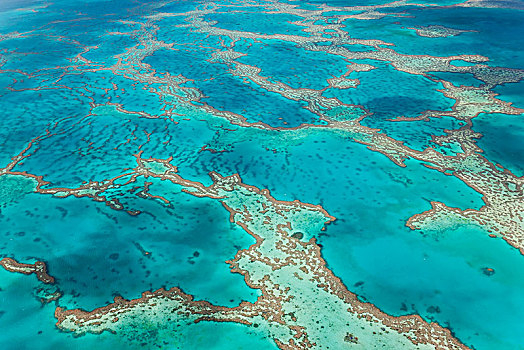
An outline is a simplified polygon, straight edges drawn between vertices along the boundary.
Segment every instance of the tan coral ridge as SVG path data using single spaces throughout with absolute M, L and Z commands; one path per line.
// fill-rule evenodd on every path
M 218 8 L 209 6 L 185 14 L 188 25 L 208 34 L 229 36 L 233 42 L 231 48 L 216 51 L 211 60 L 228 64 L 232 75 L 247 79 L 263 89 L 278 93 L 288 99 L 307 102 L 306 108 L 320 117 L 328 125 L 313 125 L 305 124 L 292 128 L 273 128 L 262 123 L 248 123 L 244 117 L 227 111 L 220 111 L 206 104 L 199 108 L 214 116 L 223 118 L 239 126 L 270 131 L 288 131 L 301 129 L 320 130 L 325 129 L 350 135 L 353 140 L 368 145 L 370 150 L 383 153 L 399 166 L 405 166 L 404 161 L 409 158 L 413 158 L 448 175 L 452 174 L 483 195 L 486 206 L 479 211 L 469 210 L 463 218 L 473 219 L 491 231 L 497 231 L 511 245 L 524 252 L 524 234 L 522 212 L 522 179 L 507 171 L 498 168 L 478 153 L 483 152 L 474 141 L 482 135 L 473 132 L 471 120 L 481 113 L 500 113 L 516 115 L 524 112 L 507 102 L 497 99 L 497 94 L 490 90 L 497 85 L 521 80 L 524 76 L 523 70 L 492 67 L 482 64 L 470 66 L 454 66 L 452 60 L 479 62 L 487 61 L 486 57 L 465 55 L 448 57 L 435 57 L 424 55 L 402 55 L 376 41 L 355 40 L 345 36 L 339 38 L 330 46 L 312 44 L 307 37 L 284 35 L 280 39 L 295 43 L 308 50 L 323 51 L 349 59 L 365 58 L 389 62 L 397 69 L 426 77 L 443 85 L 443 89 L 438 91 L 457 102 L 450 111 L 426 111 L 414 118 L 400 117 L 394 120 L 415 120 L 449 116 L 467 124 L 456 130 L 445 130 L 446 135 L 434 137 L 433 142 L 441 147 L 437 153 L 434 146 L 421 152 L 410 148 L 402 142 L 389 137 L 380 130 L 363 126 L 360 121 L 370 114 L 364 107 L 345 104 L 334 98 L 325 98 L 320 90 L 293 88 L 262 76 L 260 68 L 240 63 L 235 59 L 244 55 L 234 51 L 234 42 L 240 38 L 270 39 L 275 37 L 265 35 L 217 28 L 203 20 L 206 14 L 215 12 Z M 144 25 L 133 31 L 141 45 L 119 56 L 119 63 L 110 69 L 115 72 L 124 72 L 126 77 L 136 80 L 161 83 L 170 89 L 156 92 L 163 95 L 168 90 L 176 90 L 190 101 L 198 102 L 201 97 L 196 90 L 182 89 L 177 84 L 187 80 L 182 77 L 160 76 L 150 67 L 141 63 L 142 59 L 157 49 L 172 49 L 172 44 L 164 43 L 154 38 L 159 26 Z M 116 197 L 108 198 L 103 192 L 119 186 L 115 182 L 118 178 L 103 181 L 86 183 L 76 188 L 47 188 L 48 183 L 39 176 L 14 171 L 13 167 L 27 157 L 29 149 L 42 137 L 53 136 L 49 134 L 35 139 L 4 169 L 0 169 L 0 173 L 31 177 L 38 181 L 36 192 L 62 197 L 72 195 L 78 197 L 86 196 L 105 203 L 115 209 L 124 209 Z M 455 86 L 449 82 L 432 77 L 427 71 L 443 71 L 469 73 L 486 83 L 479 87 L 465 86 Z M 355 43 L 375 47 L 373 51 L 355 52 L 339 47 L 344 43 Z M 321 15 L 322 11 L 301 10 L 296 14 L 309 19 Z M 422 216 L 415 215 L 407 224 L 413 228 L 423 228 Z M 352 63 L 348 68 L 348 74 L 352 71 L 371 70 L 373 66 L 362 66 Z M 274 11 L 299 11 L 293 6 L 281 6 L 275 3 Z M 445 156 L 452 147 L 464 151 L 454 156 Z M 426 222 L 431 223 L 430 215 L 435 210 L 425 213 Z M 162 18 L 170 14 L 158 14 L 155 19 Z M 131 214 L 139 214 L 137 210 L 127 210 Z M 333 40 L 319 37 L 317 41 Z M 142 70 L 146 71 L 145 76 L 137 73 Z
M 10 272 L 20 273 L 28 275 L 33 274 L 33 273 L 37 276 L 38 280 L 46 284 L 52 284 L 55 282 L 54 278 L 47 273 L 47 267 L 45 263 L 37 260 L 34 264 L 29 264 L 21 263 L 11 258 L 7 258 L 0 259 L 0 265 L 6 270 Z
M 261 295 L 255 303 L 244 302 L 233 308 L 212 305 L 205 301 L 197 301 L 177 288 L 144 293 L 140 299 L 128 300 L 118 297 L 114 303 L 91 311 L 56 309 L 57 325 L 60 329 L 78 334 L 109 331 L 125 335 L 126 328 L 138 319 L 161 326 L 171 323 L 211 321 L 220 322 L 234 322 L 256 327 L 272 338 L 281 349 L 311 349 L 348 347 L 402 349 L 408 348 L 429 349 L 468 349 L 463 344 L 451 335 L 450 331 L 434 323 L 427 323 L 418 315 L 395 317 L 385 314 L 372 304 L 360 301 L 326 266 L 315 237 L 329 222 L 336 220 L 321 207 L 296 201 L 279 201 L 272 197 L 268 191 L 244 184 L 238 175 L 223 177 L 216 173 L 210 173 L 213 183 L 209 186 L 182 178 L 168 160 L 145 159 L 139 154 L 137 158 L 138 165 L 134 170 L 138 176 L 153 177 L 180 185 L 184 191 L 195 196 L 218 199 L 230 214 L 230 220 L 240 226 L 256 240 L 248 249 L 239 250 L 232 260 L 228 261 L 232 272 L 242 274 L 250 287 L 261 290 Z

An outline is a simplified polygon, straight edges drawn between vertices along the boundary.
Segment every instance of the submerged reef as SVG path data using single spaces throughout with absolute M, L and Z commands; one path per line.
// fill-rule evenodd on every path
M 229 263 L 232 272 L 242 274 L 248 287 L 262 290 L 261 295 L 255 303 L 244 302 L 233 308 L 213 305 L 205 301 L 195 301 L 193 297 L 176 288 L 145 292 L 140 299 L 127 300 L 117 296 L 113 304 L 90 311 L 57 309 L 55 313 L 60 329 L 77 333 L 126 332 L 131 320 L 140 319 L 159 323 L 193 321 L 235 322 L 263 329 L 277 344 L 281 349 L 310 348 L 339 348 L 343 342 L 369 348 L 387 347 L 392 348 L 468 349 L 437 323 L 427 323 L 417 315 L 396 317 L 387 315 L 371 304 L 362 302 L 327 268 L 315 238 L 334 218 L 321 207 L 303 203 L 297 200 L 290 202 L 280 201 L 272 197 L 268 191 L 244 184 L 237 174 L 226 177 L 216 173 L 210 173 L 213 183 L 209 187 L 183 178 L 177 174 L 177 169 L 165 160 L 138 158 L 138 166 L 134 169 L 139 176 L 154 177 L 182 186 L 184 192 L 199 197 L 208 197 L 219 201 L 230 214 L 229 219 L 257 241 L 247 249 L 240 250 Z
M 4 278 L 0 291 L 16 302 L 0 304 L 0 325 L 28 348 L 42 345 L 29 336 L 29 329 L 59 347 L 133 348 L 201 348 L 216 341 L 215 349 L 249 348 L 255 339 L 271 349 L 381 349 L 516 349 L 520 344 L 523 283 L 519 277 L 524 271 L 524 177 L 522 171 L 522 135 L 524 61 L 519 23 L 524 23 L 523 2 L 474 0 L 364 2 L 271 0 L 265 1 L 119 1 L 67 2 L 61 0 L 39 6 L 0 5 L 0 106 L 6 111 L 0 137 L 0 248 Z M 36 303 L 18 297 L 18 290 L 35 290 Z M 503 152 L 488 140 L 507 138 Z M 479 120 L 490 119 L 491 129 L 480 132 Z M 191 327 L 212 327 L 196 336 Z M 14 341 L 0 335 L 0 345 L 8 346 Z M 36 275 L 38 281 L 17 275 Z M 16 304 L 25 303 L 20 315 Z
M 416 31 L 417 35 L 425 37 L 435 38 L 440 37 L 444 37 L 455 36 L 467 32 L 473 32 L 468 30 L 460 30 L 446 27 L 438 25 L 431 25 L 427 26 L 415 27 L 409 28 Z
M 39 281 L 48 284 L 54 284 L 54 278 L 47 274 L 47 268 L 45 262 L 38 261 L 33 264 L 20 263 L 15 260 L 11 258 L 5 258 L 0 261 L 0 265 L 6 270 L 10 272 L 14 272 L 29 275 L 34 273 L 37 277 Z

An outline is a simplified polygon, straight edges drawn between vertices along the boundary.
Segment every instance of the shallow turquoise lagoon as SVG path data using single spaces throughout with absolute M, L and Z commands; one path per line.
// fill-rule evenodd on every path
M 293 127 L 306 123 L 318 123 L 318 116 L 305 109 L 306 103 L 286 99 L 275 93 L 260 88 L 248 80 L 240 77 L 231 76 L 228 72 L 230 68 L 224 64 L 207 62 L 211 59 L 211 53 L 198 51 L 189 52 L 179 51 L 174 52 L 160 51 L 144 60 L 159 72 L 178 72 L 195 81 L 184 85 L 197 88 L 203 95 L 201 101 L 220 109 L 243 115 L 250 123 L 263 122 L 275 127 Z M 188 66 L 186 62 L 194 62 Z
M 396 51 L 405 54 L 419 54 L 423 52 L 428 55 L 443 56 L 465 54 L 480 54 L 490 58 L 490 65 L 519 68 L 524 64 L 524 57 L 520 48 L 522 44 L 522 37 L 516 34 L 522 31 L 524 13 L 520 11 L 505 9 L 455 8 L 451 17 L 448 9 L 413 7 L 406 11 L 407 16 L 399 17 L 387 17 L 377 21 L 366 21 L 349 19 L 344 22 L 347 31 L 352 37 L 360 39 L 378 38 L 394 45 Z M 434 38 L 419 36 L 410 27 L 425 27 L 431 25 L 439 25 L 450 28 L 471 31 L 454 36 Z
M 153 334 L 136 330 L 137 338 L 131 341 L 107 332 L 97 335 L 87 335 L 77 338 L 65 333 L 58 333 L 54 325 L 56 321 L 53 316 L 55 306 L 51 304 L 44 305 L 33 295 L 33 291 L 41 286 L 35 278 L 21 279 L 14 275 L 2 270 L 0 274 L 0 324 L 3 328 L 10 329 L 9 335 L 0 338 L 0 343 L 4 348 L 29 349 L 72 348 L 81 350 L 94 349 L 142 349 L 146 347 L 143 341 L 157 340 L 161 342 L 168 341 L 175 348 L 193 348 L 222 349 L 230 347 L 243 350 L 255 347 L 259 349 L 276 349 L 275 345 L 260 333 L 255 332 L 251 328 L 248 332 L 244 326 L 228 323 L 203 323 L 187 325 L 182 332 L 175 333 L 166 329 L 158 330 Z M 12 303 L 17 303 L 17 309 L 11 307 Z M 39 318 L 39 322 L 34 322 L 35 317 Z
M 323 95 L 327 97 L 337 97 L 344 103 L 361 105 L 374 114 L 366 121 L 381 121 L 385 119 L 394 119 L 401 116 L 410 117 L 417 117 L 423 112 L 429 110 L 450 110 L 455 101 L 446 97 L 436 90 L 442 89 L 442 85 L 426 78 L 399 71 L 387 64 L 366 59 L 363 63 L 371 64 L 377 68 L 369 71 L 352 73 L 348 78 L 359 79 L 360 83 L 356 89 L 329 89 Z
M 143 291 L 167 287 L 179 286 L 199 299 L 203 299 L 226 305 L 237 305 L 242 300 L 254 301 L 257 293 L 245 285 L 240 274 L 231 274 L 225 260 L 232 258 L 238 249 L 247 247 L 255 241 L 240 229 L 229 224 L 228 215 L 219 203 L 210 202 L 207 206 L 193 197 L 177 192 L 166 196 L 173 199 L 172 208 L 165 208 L 151 200 L 148 207 L 140 206 L 144 212 L 139 217 L 133 217 L 124 212 L 115 212 L 104 205 L 96 204 L 87 199 L 58 199 L 47 196 L 28 195 L 2 211 L 3 219 L 10 228 L 3 233 L 8 239 L 2 246 L 2 250 L 11 251 L 13 256 L 44 258 L 66 294 L 63 301 L 73 307 L 91 309 L 111 301 L 116 294 L 129 298 L 138 298 Z M 177 191 L 171 186 L 170 191 Z
M 341 76 L 347 71 L 347 67 L 350 63 L 342 58 L 321 52 L 312 52 L 283 41 L 277 40 L 268 40 L 257 43 L 254 43 L 241 51 L 248 55 L 241 57 L 238 61 L 245 64 L 254 65 L 261 68 L 261 76 L 267 77 L 272 81 L 278 81 L 286 84 L 293 88 L 299 88 L 322 89 L 328 86 L 327 80 L 337 76 Z M 279 65 L 274 63 L 279 61 Z
M 206 20 L 219 22 L 218 23 L 217 27 L 230 30 L 237 30 L 253 32 L 267 35 L 284 34 L 308 36 L 309 34 L 303 31 L 303 27 L 290 23 L 292 22 L 299 21 L 301 18 L 297 16 L 286 14 L 268 14 L 261 11 L 254 13 L 245 11 L 235 12 L 228 12 L 212 14 L 206 16 Z

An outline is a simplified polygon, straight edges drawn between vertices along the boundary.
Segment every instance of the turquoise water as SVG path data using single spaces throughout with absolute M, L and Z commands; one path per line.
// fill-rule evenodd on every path
M 506 116 L 487 114 L 482 114 L 474 120 L 474 129 L 484 135 L 477 143 L 484 151 L 484 156 L 502 165 L 513 172 L 519 177 L 524 176 L 524 168 L 522 162 L 518 160 L 524 159 L 524 146 L 521 139 L 524 135 L 524 128 L 521 123 L 522 115 L 510 116 Z
M 524 85 L 524 82 L 520 81 L 522 82 L 506 84 L 497 87 L 493 90 L 500 95 L 496 97 L 505 101 L 510 102 L 516 107 L 520 108 L 524 108 L 524 97 L 521 93 Z
M 450 110 L 454 101 L 435 91 L 442 88 L 442 85 L 421 76 L 417 76 L 396 70 L 386 63 L 370 63 L 378 68 L 365 72 L 358 72 L 351 74 L 351 78 L 360 79 L 360 85 L 355 89 L 330 89 L 324 95 L 328 97 L 338 97 L 342 102 L 364 106 L 374 115 L 365 120 L 371 124 L 386 119 L 393 119 L 400 116 L 415 117 L 427 110 Z
M 70 334 L 58 333 L 54 325 L 56 321 L 53 315 L 55 306 L 51 304 L 43 305 L 33 296 L 34 290 L 40 287 L 36 278 L 22 278 L 2 270 L 0 274 L 1 280 L 0 289 L 0 325 L 5 329 L 9 329 L 9 334 L 4 333 L 0 340 L 0 344 L 7 349 L 45 349 L 49 348 L 100 349 L 113 349 L 117 348 L 134 349 L 143 349 L 144 345 L 139 341 L 130 342 L 106 332 L 99 335 L 86 335 L 80 338 L 75 338 Z M 258 349 L 275 349 L 273 342 L 251 330 L 247 333 L 243 326 L 229 323 L 208 323 L 190 324 L 181 332 L 166 331 L 162 335 L 173 340 L 174 346 L 182 348 L 196 348 L 219 349 L 231 347 L 238 349 L 248 349 L 254 346 Z M 16 308 L 11 307 L 16 302 Z M 210 339 L 209 334 L 215 335 Z M 39 321 L 34 322 L 35 318 Z
M 457 101 L 442 94 L 442 79 L 458 86 L 480 88 L 482 83 L 467 73 L 427 71 L 430 78 L 399 71 L 389 62 L 366 59 L 351 61 L 324 51 L 310 51 L 310 43 L 328 48 L 332 43 L 303 31 L 294 21 L 309 23 L 297 14 L 279 13 L 267 3 L 255 0 L 254 7 L 242 2 L 217 1 L 216 13 L 203 13 L 197 18 L 218 28 L 236 31 L 231 37 L 202 29 L 189 12 L 208 9 L 206 2 L 181 1 L 163 5 L 156 1 L 22 2 L 11 0 L 0 5 L 0 102 L 3 126 L 0 130 L 0 168 L 6 167 L 15 155 L 28 156 L 7 171 L 43 176 L 42 188 L 77 188 L 90 181 L 103 182 L 120 176 L 136 166 L 135 154 L 162 159 L 170 158 L 183 178 L 212 185 L 208 173 L 239 174 L 245 184 L 268 189 L 276 199 L 318 204 L 337 219 L 318 238 L 324 260 L 350 290 L 392 316 L 416 314 L 449 328 L 466 345 L 480 350 L 522 348 L 524 259 L 518 250 L 478 226 L 467 224 L 438 231 L 408 229 L 405 222 L 412 216 L 430 209 L 433 200 L 454 208 L 479 210 L 484 204 L 481 195 L 462 181 L 424 166 L 427 162 L 410 158 L 404 168 L 355 140 L 365 139 L 362 133 L 331 129 L 306 107 L 312 100 L 286 97 L 232 73 L 236 63 L 214 59 L 212 55 L 232 49 L 244 55 L 234 60 L 260 69 L 260 76 L 275 84 L 280 82 L 294 89 L 318 90 L 312 99 L 360 106 L 370 113 L 359 125 L 379 130 L 413 152 L 436 147 L 431 138 L 462 128 L 466 123 L 445 115 Z M 0 345 L 7 349 L 95 348 L 109 349 L 168 348 L 191 349 L 276 349 L 275 342 L 263 332 L 235 323 L 199 322 L 174 329 L 167 323 L 147 336 L 154 344 L 128 339 L 142 332 L 148 320 L 137 321 L 136 333 L 74 336 L 55 327 L 55 307 L 91 310 L 112 302 L 114 297 L 139 298 L 144 291 L 177 286 L 196 299 L 231 308 L 243 301 L 255 302 L 262 292 L 249 287 L 240 274 L 232 274 L 226 261 L 256 242 L 242 228 L 229 222 L 229 214 L 218 201 L 187 195 L 180 186 L 149 178 L 124 176 L 101 194 L 124 205 L 120 211 L 86 196 L 65 198 L 34 192 L 34 181 L 24 178 L 18 182 L 0 174 L 0 258 L 10 257 L 24 263 L 45 262 L 63 297 L 43 306 L 37 295 L 42 285 L 35 277 L 0 270 Z M 342 28 L 351 38 L 383 40 L 401 54 L 444 56 L 474 53 L 490 57 L 489 65 L 524 69 L 521 32 L 524 12 L 513 9 L 409 7 L 379 9 L 384 13 L 405 11 L 405 16 L 388 16 L 374 20 L 346 19 Z M 498 163 L 518 177 L 524 175 L 523 114 L 482 113 L 471 121 L 472 130 L 482 135 L 475 141 L 489 162 Z M 359 80 L 358 87 L 345 89 L 329 88 L 328 79 L 343 76 L 351 63 L 370 64 L 375 69 L 352 73 L 346 78 Z M 441 25 L 471 31 L 444 38 L 420 37 L 409 26 Z M 524 109 L 523 82 L 494 87 L 499 98 Z M 231 124 L 216 110 L 239 114 L 251 123 L 262 122 L 270 126 L 264 129 Z M 327 12 L 312 19 L 315 24 L 335 23 L 335 16 L 362 12 L 349 9 Z M 394 122 L 395 117 L 416 117 L 428 109 L 444 115 L 428 120 Z M 287 2 L 307 11 L 320 9 L 325 1 Z M 340 46 L 362 52 L 376 50 L 364 45 L 349 45 L 342 40 Z M 143 186 L 170 203 L 142 195 Z M 331 6 L 348 6 L 348 1 L 326 1 Z M 199 107 L 204 104 L 214 108 L 214 113 Z M 140 215 L 130 215 L 126 210 L 140 210 Z M 20 155 L 33 139 L 32 148 Z M 156 19 L 162 13 L 176 14 Z M 280 35 L 269 40 L 265 35 Z
M 261 75 L 275 81 L 279 81 L 288 85 L 293 88 L 300 88 L 321 89 L 328 86 L 327 80 L 335 76 L 341 76 L 346 72 L 349 62 L 339 57 L 329 55 L 323 52 L 309 52 L 292 44 L 283 41 L 271 40 L 267 40 L 260 43 L 254 43 L 240 52 L 248 54 L 240 58 L 238 61 L 245 64 L 254 65 L 262 69 Z M 274 63 L 279 61 L 279 65 Z
M 471 73 L 437 72 L 431 72 L 431 75 L 440 80 L 440 79 L 445 80 L 451 82 L 456 86 L 473 86 L 478 87 L 484 83 L 476 78 Z M 460 66 L 459 62 L 465 62 L 463 61 L 453 61 L 453 65 Z
M 270 35 L 279 34 L 290 34 L 308 36 L 308 34 L 302 31 L 302 27 L 290 23 L 301 19 L 300 17 L 286 14 L 267 14 L 260 12 L 252 13 L 244 11 L 238 13 L 228 12 L 208 15 L 205 19 L 212 21 L 218 21 L 221 28 L 232 30 L 239 30 Z
M 377 21 L 366 21 L 350 19 L 345 21 L 348 33 L 354 38 L 365 39 L 372 37 L 394 44 L 396 51 L 405 54 L 424 54 L 438 56 L 445 56 L 463 54 L 475 54 L 490 57 L 490 65 L 517 68 L 521 68 L 524 63 L 524 58 L 521 48 L 523 37 L 515 33 L 521 33 L 523 27 L 524 12 L 507 9 L 458 8 L 454 9 L 422 8 L 414 7 L 407 10 L 405 17 L 387 17 Z M 408 27 L 439 25 L 455 29 L 473 31 L 454 36 L 442 38 L 432 38 L 419 36 Z

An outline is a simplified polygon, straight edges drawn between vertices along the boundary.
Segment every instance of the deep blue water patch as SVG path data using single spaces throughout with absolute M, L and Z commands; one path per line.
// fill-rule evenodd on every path
M 327 79 L 344 74 L 349 63 L 341 57 L 330 55 L 324 52 L 314 52 L 308 51 L 290 43 L 278 40 L 266 40 L 254 43 L 244 51 L 247 55 L 238 59 L 239 62 L 247 64 L 261 68 L 261 75 L 275 82 L 281 82 L 295 88 L 300 88 L 321 89 L 328 86 Z
M 515 175 L 519 177 L 524 176 L 524 166 L 522 162 L 524 158 L 524 142 L 522 142 L 524 135 L 524 128 L 521 121 L 524 115 L 481 114 L 473 120 L 473 129 L 483 135 L 477 142 L 478 146 L 484 150 L 483 155 L 494 162 L 500 164 L 504 167 L 513 171 Z
M 215 13 L 207 15 L 203 18 L 207 21 L 217 21 L 216 27 L 231 30 L 271 35 L 276 34 L 283 34 L 309 36 L 306 32 L 302 31 L 303 27 L 292 24 L 290 23 L 301 20 L 303 19 L 298 16 L 286 14 L 280 14 L 257 12 L 258 13 L 246 12 L 232 12 L 230 13 Z
M 336 97 L 345 103 L 361 105 L 373 113 L 367 122 L 372 125 L 371 120 L 393 119 L 400 116 L 415 117 L 427 110 L 450 110 L 455 101 L 445 97 L 437 89 L 442 89 L 442 85 L 421 76 L 417 76 L 396 70 L 386 63 L 367 60 L 363 63 L 371 64 L 377 68 L 370 71 L 353 73 L 349 78 L 360 79 L 360 84 L 354 89 L 329 89 L 323 95 L 327 97 Z

